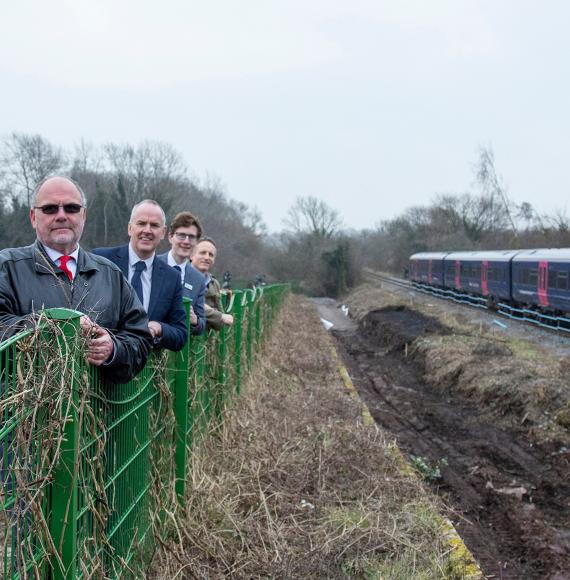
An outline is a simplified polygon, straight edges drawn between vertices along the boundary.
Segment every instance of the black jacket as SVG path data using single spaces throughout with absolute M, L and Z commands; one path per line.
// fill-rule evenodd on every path
M 125 280 L 119 268 L 107 260 L 79 249 L 76 275 L 73 282 L 50 260 L 37 240 L 32 246 L 0 250 L 0 338 L 5 339 L 32 325 L 34 314 L 45 308 L 61 307 L 77 310 L 87 315 L 95 322 L 109 331 L 114 341 L 114 355 L 110 364 L 99 367 L 104 377 L 115 383 L 127 382 L 144 367 L 151 348 L 151 336 L 148 330 L 148 319 L 133 290 Z

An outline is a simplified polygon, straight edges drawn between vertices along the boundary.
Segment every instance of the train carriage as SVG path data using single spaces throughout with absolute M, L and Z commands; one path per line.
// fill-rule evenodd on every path
M 570 248 L 561 249 L 538 249 L 521 251 L 512 259 L 512 298 L 515 302 L 530 306 L 535 306 L 544 311 L 570 313 Z
M 453 299 L 499 310 L 508 316 L 531 319 L 536 323 L 570 332 L 570 248 L 555 249 L 509 250 L 502 251 L 428 252 L 415 254 L 410 257 L 410 278 L 415 283 L 444 290 Z
M 412 282 L 427 284 L 436 287 L 443 287 L 444 283 L 443 260 L 448 252 L 425 252 L 413 254 L 410 258 L 409 275 Z
M 446 287 L 476 295 L 488 297 L 490 302 L 510 299 L 511 283 L 511 260 L 519 251 L 512 250 L 508 251 L 490 251 L 454 252 L 447 255 L 444 261 L 444 281 Z

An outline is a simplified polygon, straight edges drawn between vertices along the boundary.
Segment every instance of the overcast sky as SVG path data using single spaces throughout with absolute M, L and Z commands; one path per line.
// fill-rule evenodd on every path
M 136 144 L 145 139 L 167 141 L 180 151 L 197 179 L 212 173 L 224 183 L 227 195 L 259 208 L 271 230 L 281 229 L 283 216 L 298 195 L 316 195 L 340 211 L 346 227 L 371 227 L 380 220 L 396 216 L 409 206 L 428 203 L 435 194 L 472 190 L 474 165 L 480 145 L 493 147 L 496 165 L 515 202 L 530 201 L 541 213 L 569 209 L 570 93 L 569 57 L 570 51 L 570 3 L 564 1 L 496 0 L 345 0 L 212 0 L 199 2 L 192 0 L 4 0 L 0 9 L 0 133 L 38 133 L 58 145 L 69 147 L 82 138 L 97 145 L 110 141 Z

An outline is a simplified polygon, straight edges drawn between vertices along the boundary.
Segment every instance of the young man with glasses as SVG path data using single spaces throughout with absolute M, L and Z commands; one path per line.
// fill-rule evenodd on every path
M 201 334 L 205 329 L 205 320 L 204 305 L 206 289 L 206 280 L 192 265 L 190 258 L 193 249 L 202 234 L 202 229 L 198 220 L 189 212 L 180 212 L 175 217 L 170 225 L 168 237 L 172 249 L 168 252 L 157 257 L 177 270 L 180 276 L 183 296 L 192 300 L 190 315 L 191 319 L 191 334 Z
M 100 367 L 102 373 L 109 381 L 118 383 L 127 382 L 143 368 L 150 351 L 150 335 L 148 331 L 146 315 L 118 268 L 108 262 L 82 249 L 79 244 L 86 220 L 85 197 L 79 186 L 70 179 L 58 176 L 45 179 L 36 187 L 29 218 L 38 238 L 31 246 L 7 249 L 0 252 L 0 339 L 6 338 L 33 325 L 39 311 L 46 308 L 63 307 L 84 312 L 80 321 L 82 330 L 88 338 L 86 342 L 86 358 L 89 363 Z

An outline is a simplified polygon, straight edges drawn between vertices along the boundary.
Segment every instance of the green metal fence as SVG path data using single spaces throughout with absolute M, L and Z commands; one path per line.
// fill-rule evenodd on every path
M 191 338 L 181 353 L 155 352 L 141 373 L 127 385 L 111 385 L 101 380 L 97 370 L 84 362 L 78 312 L 61 309 L 45 310 L 37 327 L 0 344 L 0 579 L 41 578 L 141 577 L 166 517 L 185 494 L 185 476 L 193 445 L 219 425 L 228 402 L 239 391 L 268 332 L 289 287 L 275 284 L 261 289 L 236 291 L 224 307 L 234 316 L 234 325 L 205 336 Z

